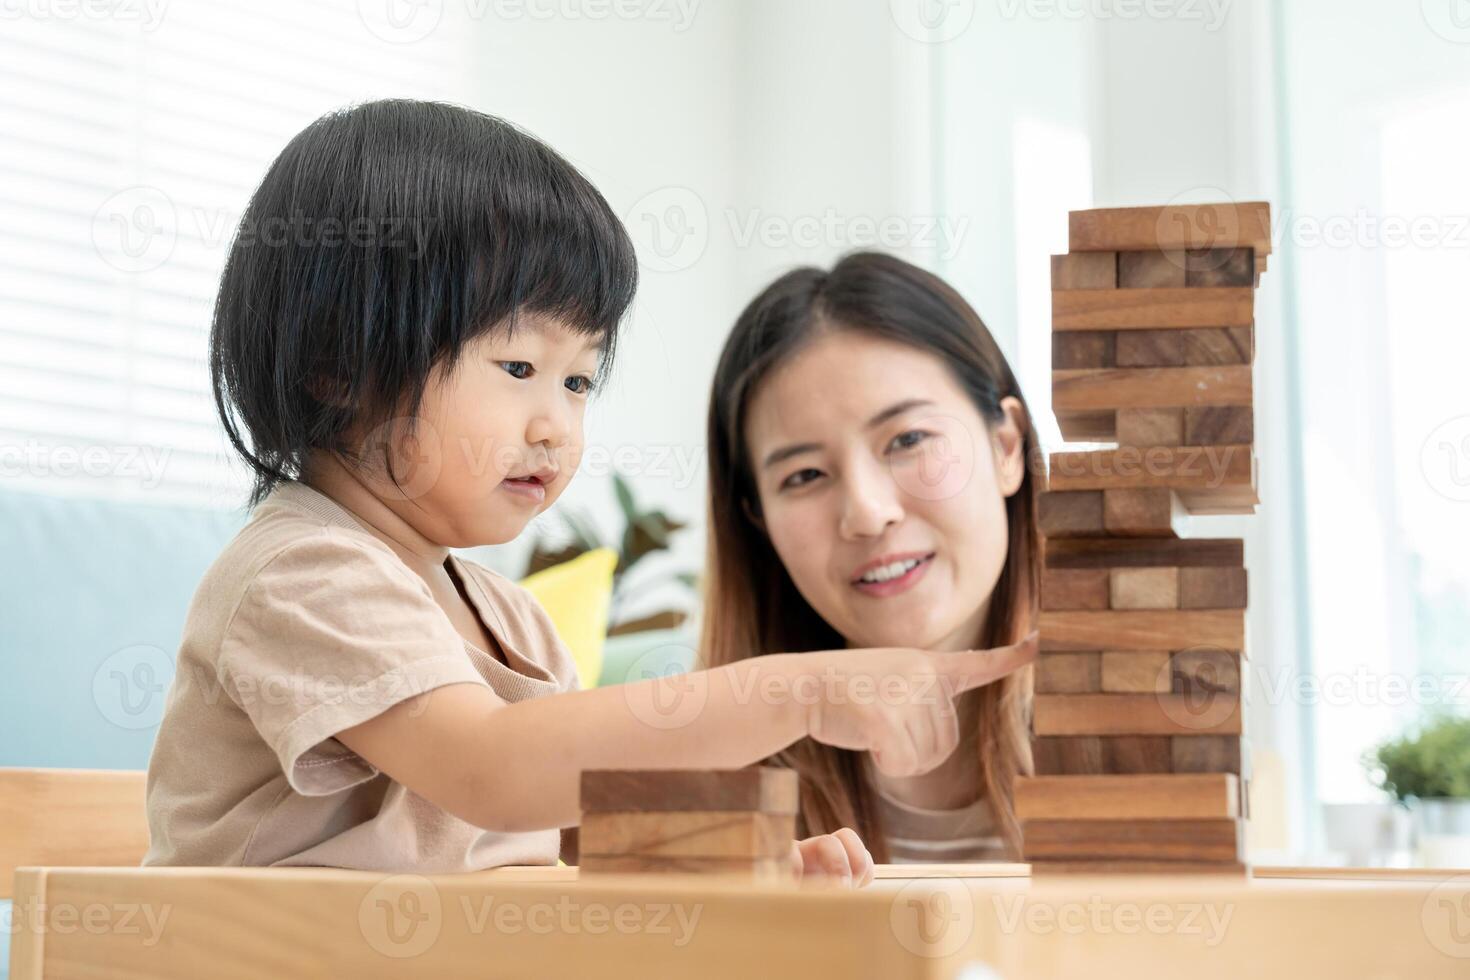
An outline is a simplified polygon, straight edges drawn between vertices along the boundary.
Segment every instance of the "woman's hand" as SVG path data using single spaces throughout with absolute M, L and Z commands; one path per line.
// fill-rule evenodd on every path
M 903 777 L 930 772 L 951 755 L 960 742 L 956 700 L 962 693 L 991 683 L 1033 662 L 1037 655 L 1037 636 L 1034 632 L 1019 643 L 995 649 L 940 653 L 906 649 L 859 649 L 798 655 L 801 675 L 793 689 L 806 709 L 807 733 L 817 741 L 843 749 L 871 752 L 876 767 L 888 776 Z M 816 688 L 804 695 L 802 685 Z
M 851 888 L 864 888 L 872 882 L 874 874 L 874 864 L 870 854 L 854 830 L 843 827 L 834 833 L 793 841 L 791 859 L 798 878 L 808 882 L 820 879 Z

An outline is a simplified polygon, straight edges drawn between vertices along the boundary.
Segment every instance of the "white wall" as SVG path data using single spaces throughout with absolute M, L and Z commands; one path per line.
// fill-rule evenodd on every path
M 799 264 L 829 263 L 841 252 L 872 244 L 886 221 L 900 250 L 921 260 L 940 232 L 928 230 L 928 79 L 921 66 L 929 51 L 896 29 L 887 0 L 703 0 L 685 25 L 667 20 L 487 19 L 467 23 L 466 43 L 480 47 L 474 106 L 511 119 L 544 138 L 586 172 L 627 222 L 643 257 L 642 284 L 611 385 L 593 404 L 588 462 L 560 505 L 593 512 L 608 532 L 620 528 L 605 465 L 613 459 L 645 498 L 694 523 L 665 567 L 697 568 L 703 557 L 705 419 L 708 388 L 721 345 L 741 308 L 773 277 Z M 518 556 L 528 541 L 506 550 Z

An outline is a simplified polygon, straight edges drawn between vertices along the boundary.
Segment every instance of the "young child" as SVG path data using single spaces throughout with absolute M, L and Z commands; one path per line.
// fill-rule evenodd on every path
M 573 167 L 540 142 L 499 119 L 450 105 L 384 100 L 324 116 L 293 139 L 271 166 L 245 212 L 221 281 L 210 344 L 216 405 L 233 445 L 254 471 L 253 517 L 206 573 L 189 611 L 167 706 L 149 766 L 150 865 L 309 865 L 426 873 L 557 862 L 560 830 L 577 824 L 579 773 L 597 768 L 733 768 L 751 765 L 803 738 L 870 752 L 885 771 L 901 774 L 932 770 L 957 745 L 956 695 L 1013 671 L 1033 656 L 1031 645 L 939 655 L 899 648 L 771 655 L 685 676 L 579 692 L 571 660 L 542 610 L 518 586 L 448 550 L 511 540 L 564 490 L 579 460 L 587 395 L 609 368 L 619 324 L 633 297 L 637 270 L 631 242 L 607 202 Z M 859 885 L 871 879 L 871 856 L 847 828 L 792 844 L 793 864 Z

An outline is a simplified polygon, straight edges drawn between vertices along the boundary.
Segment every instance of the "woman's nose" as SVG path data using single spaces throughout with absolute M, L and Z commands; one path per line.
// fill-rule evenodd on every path
M 885 467 L 871 466 L 851 472 L 844 488 L 843 509 L 840 521 L 840 532 L 844 538 L 878 537 L 889 527 L 901 521 L 904 515 L 900 489 L 895 483 L 890 472 Z

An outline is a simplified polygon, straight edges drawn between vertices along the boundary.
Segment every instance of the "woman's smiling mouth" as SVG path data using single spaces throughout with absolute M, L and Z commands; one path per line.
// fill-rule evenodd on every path
M 926 573 L 934 557 L 934 553 L 886 556 L 863 567 L 850 584 L 862 593 L 874 597 L 887 597 L 902 593 L 913 587 Z

